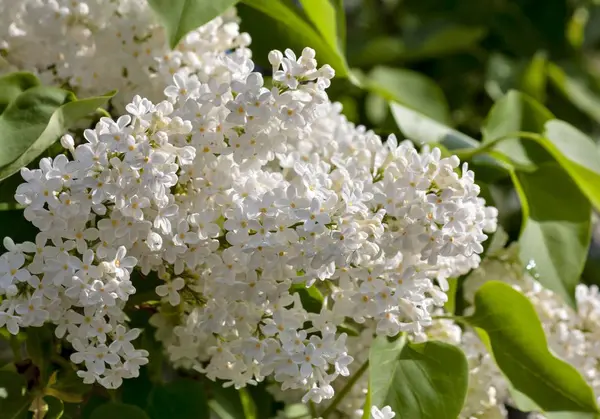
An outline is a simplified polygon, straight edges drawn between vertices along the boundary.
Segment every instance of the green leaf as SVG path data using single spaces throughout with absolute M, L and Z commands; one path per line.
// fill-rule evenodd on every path
M 548 140 L 543 142 L 543 144 L 577 184 L 581 190 L 588 198 L 597 210 L 600 210 L 600 153 L 592 139 L 566 122 L 558 120 L 551 120 L 546 123 L 544 136 Z
M 315 285 L 308 287 L 301 283 L 293 284 L 290 289 L 290 293 L 298 293 L 302 302 L 303 307 L 308 311 L 312 313 L 320 313 L 324 300 L 324 296 Z
M 346 38 L 346 15 L 344 7 L 344 0 L 330 0 L 333 6 L 335 11 L 336 21 L 336 28 L 337 32 L 338 44 L 342 52 L 345 52 Z
M 93 112 L 105 103 L 114 95 L 114 91 L 103 96 L 80 100 L 76 100 L 73 94 L 64 90 L 52 87 L 36 86 L 25 91 L 17 96 L 6 108 L 0 116 L 0 180 L 5 179 L 31 162 L 63 135 L 65 131 L 80 119 Z
M 548 110 L 533 99 L 523 93 L 511 90 L 506 95 L 496 102 L 490 111 L 482 128 L 483 138 L 483 145 L 509 134 L 521 131 L 540 133 L 544 132 L 544 124 L 555 117 Z M 539 145 L 529 140 L 524 140 L 514 137 L 503 140 L 493 148 L 508 156 L 514 162 L 522 166 L 533 166 L 550 158 L 545 150 Z
M 498 281 L 490 281 L 482 286 L 475 295 L 475 313 L 466 319 L 470 324 L 485 331 L 487 335 L 495 361 L 514 388 L 524 394 L 547 412 L 566 411 L 595 413 L 599 412 L 591 389 L 574 367 L 554 356 L 548 349 L 545 335 L 534 308 L 528 299 L 509 285 Z
M 316 50 L 316 58 L 320 65 L 329 64 L 336 72 L 336 77 L 348 77 L 349 72 L 345 58 L 338 47 L 331 46 L 320 33 L 301 17 L 293 3 L 282 0 L 245 0 L 238 7 L 238 13 L 241 18 L 241 30 L 249 32 L 253 39 L 253 58 L 255 62 L 266 67 L 270 68 L 267 58 L 268 52 L 273 49 L 283 50 L 290 47 L 298 55 L 304 47 L 310 47 Z
M 46 396 L 42 399 L 47 403 L 47 411 L 43 419 L 60 419 L 63 415 L 64 409 L 64 405 L 62 401 L 52 396 Z
M 238 390 L 241 403 L 243 407 L 244 415 L 245 419 L 257 419 L 257 407 L 252 398 L 250 394 L 246 388 L 242 388 Z
M 597 122 L 600 122 L 600 94 L 599 90 L 592 80 L 590 80 L 590 76 L 580 69 L 573 66 L 563 68 L 553 63 L 549 63 L 547 69 L 549 80 L 572 104 Z
M 544 102 L 546 98 L 547 73 L 546 69 L 547 63 L 547 55 L 543 52 L 537 52 L 523 71 L 519 85 L 520 85 L 520 90 L 534 98 L 540 102 Z
M 35 75 L 25 72 L 14 72 L 0 77 L 0 114 L 3 113 L 7 106 L 22 93 L 27 90 L 40 84 L 40 82 Z
M 544 286 L 556 292 L 570 304 L 574 305 L 574 291 L 584 266 L 591 235 L 591 205 L 567 174 L 555 163 L 545 163 L 533 172 L 518 172 L 511 174 L 521 202 L 523 217 L 523 223 L 519 239 L 520 247 L 520 256 L 524 264 L 535 263 L 538 279 Z
M 53 113 L 64 104 L 75 100 L 74 94 L 60 88 L 41 86 L 35 86 L 23 92 L 14 98 L 7 106 L 5 110 L 0 116 L 0 143 L 1 147 L 0 160 L 0 168 L 5 167 L 25 153 L 31 144 L 33 144 L 43 131 Z
M 377 67 L 369 73 L 365 83 L 368 89 L 378 94 L 387 100 L 396 102 L 439 122 L 444 123 L 448 123 L 450 119 L 449 114 L 448 105 L 441 89 L 430 79 L 416 72 L 402 69 L 383 67 Z
M 167 32 L 170 47 L 174 49 L 182 38 L 189 32 L 203 25 L 218 16 L 237 3 L 240 0 L 148 0 L 149 4 L 156 14 Z
M 401 58 L 411 60 L 438 57 L 471 49 L 486 35 L 487 31 L 486 27 L 466 26 L 445 22 L 431 22 L 431 23 L 420 25 L 414 31 L 408 31 L 404 37 L 406 44 L 406 51 Z
M 85 395 L 91 391 L 92 387 L 90 384 L 85 384 L 81 378 L 79 377 L 74 369 L 70 369 L 66 367 L 52 373 L 48 381 L 48 384 L 44 390 L 44 394 L 53 396 L 67 403 L 79 403 L 83 401 Z
M 190 379 L 179 379 L 168 384 L 155 386 L 149 397 L 149 401 L 147 411 L 152 419 L 174 418 L 181 419 L 189 419 L 208 418 L 210 414 L 203 385 L 198 381 Z
M 316 28 L 325 42 L 334 50 L 340 50 L 340 44 L 338 41 L 337 20 L 336 11 L 330 0 L 299 0 L 304 12 L 308 18 Z
M 214 382 L 206 379 L 206 384 L 210 390 L 210 399 L 208 403 L 209 406 L 219 419 L 245 419 L 244 407 L 243 407 L 241 399 L 236 390 L 232 387 L 223 388 L 222 382 Z
M 141 409 L 139 407 L 123 403 L 115 402 L 111 402 L 102 404 L 93 411 L 89 419 L 149 419 L 149 416 Z M 171 416 L 165 416 L 165 418 L 170 418 Z M 172 416 L 174 418 L 177 416 Z
M 33 399 L 33 395 L 28 391 L 26 381 L 24 377 L 14 372 L 4 371 L 0 370 L 0 411 L 2 419 L 24 419 L 28 417 L 28 409 Z
M 427 25 L 420 25 L 411 32 L 405 33 L 404 37 L 384 35 L 370 39 L 361 48 L 349 53 L 349 60 L 352 66 L 365 67 L 372 67 L 376 65 L 386 64 L 391 65 L 400 60 L 405 61 L 414 61 L 444 56 L 471 49 L 484 37 L 487 31 L 485 28 L 459 25 L 452 23 L 448 24 L 435 22 Z
M 468 386 L 468 364 L 465 356 L 459 348 L 445 343 L 433 341 L 418 344 L 412 343 L 402 344 L 401 339 L 391 343 L 384 337 L 378 337 L 370 349 L 369 362 L 370 368 L 369 377 L 370 403 L 379 407 L 389 405 L 400 419 L 456 419 L 462 409 Z M 370 406 L 366 406 L 365 410 L 370 410 Z
M 405 136 L 419 144 L 436 143 L 440 143 L 450 150 L 465 148 L 474 148 L 479 146 L 479 142 L 472 138 L 439 122 L 400 103 L 392 102 L 390 104 L 391 111 L 398 126 Z

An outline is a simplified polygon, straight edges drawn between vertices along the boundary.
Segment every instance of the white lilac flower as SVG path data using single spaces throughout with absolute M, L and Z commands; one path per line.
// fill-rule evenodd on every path
M 4 53 L 0 67 L 0 73 L 17 70 L 34 72 L 47 84 L 60 86 L 67 85 L 84 97 L 119 89 L 119 97 L 112 101 L 120 111 L 135 93 L 158 100 L 166 84 L 171 82 L 174 74 L 196 74 L 201 82 L 217 82 L 223 75 L 225 83 L 229 81 L 225 58 L 229 53 L 236 57 L 249 57 L 250 36 L 240 32 L 235 8 L 187 34 L 174 50 L 169 49 L 165 32 L 146 0 L 89 0 L 83 1 L 61 0 L 0 0 L 0 50 Z M 67 149 L 73 146 L 67 137 L 63 142 Z
M 151 320 L 171 362 L 178 367 L 194 369 L 237 388 L 271 378 L 284 389 L 303 391 L 303 401 L 321 402 L 333 398 L 335 382 L 355 371 L 356 355 L 348 350 L 351 339 L 336 329 L 348 320 L 371 333 L 393 336 L 405 331 L 416 339 L 424 339 L 434 308 L 444 305 L 446 278 L 462 274 L 479 264 L 485 232 L 495 225 L 495 212 L 486 207 L 470 170 L 455 157 L 443 158 L 439 150 L 425 147 L 419 152 L 408 140 L 399 144 L 393 136 L 384 143 L 376 134 L 350 124 L 341 114 L 340 105 L 330 103 L 325 90 L 334 72 L 326 65 L 318 69 L 314 51 L 306 47 L 298 59 L 291 51 L 270 54 L 277 79 L 269 90 L 246 55 L 226 55 L 218 78 L 178 72 L 174 84 L 166 89 L 167 100 L 157 103 L 136 96 L 126 108 L 129 113 L 114 121 L 103 117 L 94 129 L 84 131 L 85 142 L 71 152 L 72 158 L 43 159 L 37 170 L 23 170 L 24 183 L 17 188 L 16 199 L 25 206 L 25 217 L 41 230 L 34 244 L 24 246 L 36 255 L 9 269 L 27 269 L 38 280 L 3 276 L 0 291 L 11 296 L 0 304 L 0 320 L 15 330 L 48 321 L 57 325 L 57 334 L 73 344 L 73 362 L 87 369 L 80 376 L 112 388 L 137 373 L 147 354 L 128 343 L 139 331 L 128 331 L 123 310 L 135 288 L 134 268 L 145 274 L 154 271 L 163 282 L 155 290 L 165 300 Z M 325 296 L 319 314 L 308 311 L 294 287 L 313 286 Z M 76 212 L 64 209 L 65 202 L 79 206 Z M 43 284 L 58 300 L 38 290 Z

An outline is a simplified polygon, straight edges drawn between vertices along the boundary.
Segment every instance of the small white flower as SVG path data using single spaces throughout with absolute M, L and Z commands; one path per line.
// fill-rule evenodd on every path
M 167 297 L 170 304 L 174 306 L 179 305 L 181 299 L 178 291 L 184 288 L 185 284 L 184 280 L 178 277 L 174 279 L 166 284 L 157 286 L 156 289 L 156 294 L 162 297 Z

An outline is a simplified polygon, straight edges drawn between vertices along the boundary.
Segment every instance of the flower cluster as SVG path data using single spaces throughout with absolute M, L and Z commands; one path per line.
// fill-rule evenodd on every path
M 321 402 L 334 396 L 333 380 L 348 375 L 353 358 L 348 354 L 347 335 L 337 330 L 346 322 L 364 325 L 376 333 L 392 336 L 404 331 L 421 340 L 434 308 L 446 302 L 446 278 L 477 266 L 486 231 L 495 230 L 496 212 L 479 197 L 473 173 L 455 157 L 442 157 L 439 149 L 417 151 L 409 141 L 399 144 L 393 136 L 383 144 L 379 136 L 346 122 L 339 106 L 329 102 L 326 91 L 335 72 L 327 65 L 318 68 L 314 50 L 306 47 L 298 58 L 291 50 L 270 52 L 274 85 L 269 90 L 248 56 L 233 54 L 220 56 L 218 65 L 227 69 L 227 76 L 203 80 L 195 74 L 176 73 L 173 84 L 165 89 L 166 100 L 156 104 L 137 95 L 126 107 L 127 113 L 115 121 L 104 117 L 93 130 L 84 131 L 85 143 L 75 148 L 69 136 L 61 141 L 73 158 L 42 159 L 39 169 L 21 171 L 26 182 L 17 189 L 16 200 L 26 206 L 25 217 L 41 230 L 35 244 L 10 245 L 0 269 L 0 293 L 6 294 L 0 312 L 12 331 L 49 322 L 57 324 L 56 333 L 73 343 L 73 362 L 86 364 L 80 375 L 110 387 L 118 386 L 120 378 L 135 374 L 145 355 L 127 343 L 138 333 L 125 327 L 122 308 L 135 289 L 130 277 L 133 267 L 144 275 L 155 272 L 162 282 L 155 288 L 161 302 L 151 321 L 173 364 L 193 369 L 238 388 L 271 377 L 284 389 L 302 389 L 305 401 Z M 301 295 L 312 297 L 322 308 L 310 312 Z M 392 417 L 386 409 L 375 413 L 376 417 Z
M 0 0 L 0 51 L 3 57 L 0 61 L 0 72 L 18 70 L 35 72 L 46 84 L 67 86 L 83 96 L 102 94 L 116 88 L 121 93 L 114 104 L 127 103 L 136 92 L 153 100 L 160 99 L 165 85 L 169 84 L 175 73 L 197 74 L 201 81 L 206 81 L 210 77 L 219 77 L 224 71 L 219 58 L 228 53 L 249 57 L 250 36 L 240 32 L 234 8 L 186 35 L 175 50 L 170 50 L 167 45 L 165 33 L 154 16 L 146 0 L 120 0 L 116 1 L 96 0 Z M 3 70 L 1 63 L 6 60 Z

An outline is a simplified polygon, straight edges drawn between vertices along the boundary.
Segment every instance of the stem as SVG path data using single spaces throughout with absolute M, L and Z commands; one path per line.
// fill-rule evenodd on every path
M 471 149 L 460 149 L 453 152 L 462 160 L 469 159 L 479 154 L 484 153 L 492 149 L 499 143 L 503 141 L 508 139 L 512 139 L 516 137 L 520 138 L 534 141 L 539 142 L 542 137 L 538 134 L 527 132 L 518 131 L 516 132 L 508 133 L 489 142 L 477 148 Z
M 350 379 L 347 384 L 343 387 L 341 391 L 337 393 L 332 402 L 323 412 L 320 416 L 325 419 L 332 413 L 334 412 L 336 407 L 349 392 L 353 386 L 364 373 L 368 369 L 369 363 L 367 359 L 361 366 Z
M 309 406 L 310 414 L 311 418 L 319 418 L 316 407 L 313 401 L 312 400 L 309 402 Z M 303 417 L 307 416 L 305 415 L 301 416 Z

